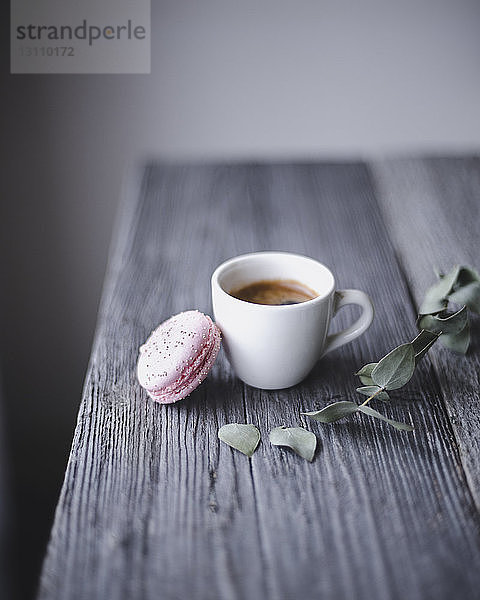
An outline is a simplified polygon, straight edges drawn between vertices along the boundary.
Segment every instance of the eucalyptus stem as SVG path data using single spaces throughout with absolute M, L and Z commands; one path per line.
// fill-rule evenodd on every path
M 366 399 L 360 406 L 365 406 L 369 401 L 373 399 L 381 392 L 385 391 L 385 388 L 379 388 L 376 392 Z
M 418 363 L 438 339 L 448 348 L 462 354 L 466 354 L 470 341 L 470 330 L 468 310 L 480 315 L 480 274 L 469 266 L 455 266 L 448 274 L 440 276 L 439 281 L 429 288 L 421 305 L 416 323 L 420 331 L 412 342 L 401 344 L 377 362 L 364 365 L 356 374 L 360 379 L 363 386 L 356 388 L 357 392 L 368 397 L 360 404 L 349 401 L 342 401 L 331 403 L 320 410 L 303 413 L 317 421 L 325 423 L 331 423 L 359 412 L 371 417 L 385 421 L 397 429 L 404 431 L 410 431 L 414 428 L 410 425 L 391 420 L 375 410 L 366 406 L 373 399 L 386 401 L 390 400 L 389 392 L 401 388 L 409 382 Z M 449 301 L 458 307 L 455 313 L 448 309 Z M 459 305 L 464 307 L 458 310 Z

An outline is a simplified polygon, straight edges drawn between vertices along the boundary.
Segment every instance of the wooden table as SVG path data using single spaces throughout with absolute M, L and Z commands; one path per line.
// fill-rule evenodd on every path
M 7 471 L 7 466 L 8 458 L 6 455 L 5 425 L 4 418 L 4 402 L 2 378 L 0 373 L 0 598 L 10 598 L 12 593 L 11 573 L 12 569 L 11 548 L 13 540 L 13 532 L 11 527 L 12 517 L 12 510 L 10 495 L 10 475 Z
M 395 402 L 375 406 L 392 418 L 414 423 L 414 433 L 400 432 L 362 415 L 325 426 L 301 416 L 299 412 L 322 407 L 333 399 L 357 400 L 355 370 L 415 336 L 416 311 L 425 289 L 435 281 L 433 266 L 446 269 L 459 262 L 480 267 L 480 159 L 471 157 L 397 160 L 371 163 L 334 163 L 147 166 L 122 203 L 89 367 L 70 456 L 41 579 L 40 600 L 101 599 L 196 600 L 407 599 L 480 599 L 480 404 L 479 400 L 480 330 L 478 317 L 473 320 L 473 344 L 466 358 L 434 346 L 407 387 L 393 394 Z M 135 380 L 137 349 L 155 326 L 173 314 L 193 307 L 211 314 L 209 275 L 220 262 L 239 253 L 269 249 L 291 251 L 315 257 L 335 271 L 338 286 L 364 289 L 377 307 L 374 323 L 363 337 L 325 357 L 304 383 L 282 391 L 264 391 L 246 386 L 234 376 L 222 352 L 207 380 L 186 401 L 165 407 L 151 402 Z M 269 445 L 268 431 L 283 424 L 304 426 L 319 436 L 317 455 L 311 464 L 290 451 Z M 262 442 L 251 460 L 217 440 L 218 427 L 229 422 L 252 422 L 261 430 Z M 357 314 L 346 309 L 334 319 L 340 328 Z

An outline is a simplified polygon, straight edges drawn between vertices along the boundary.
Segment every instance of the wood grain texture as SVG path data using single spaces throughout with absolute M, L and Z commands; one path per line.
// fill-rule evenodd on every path
M 363 164 L 150 166 L 145 171 L 140 190 L 124 202 L 67 471 L 57 510 L 40 586 L 40 600 L 98 599 L 291 600 L 310 598 L 375 600 L 477 598 L 480 585 L 479 518 L 465 476 L 438 380 L 425 360 L 409 387 L 392 406 L 376 406 L 390 417 L 415 423 L 415 433 L 402 433 L 360 415 L 330 426 L 308 421 L 299 412 L 324 406 L 331 398 L 356 400 L 354 371 L 362 364 L 377 359 L 394 346 L 413 337 L 415 315 L 408 288 L 377 204 L 368 170 Z M 316 257 L 334 270 L 338 287 L 358 287 L 371 295 L 376 306 L 376 321 L 362 338 L 324 358 L 303 383 L 288 390 L 268 392 L 250 388 L 234 377 L 222 353 L 206 381 L 186 400 L 174 406 L 161 406 L 149 401 L 134 379 L 138 348 L 152 329 L 171 314 L 194 307 L 211 314 L 209 276 L 222 260 L 241 253 L 266 249 L 294 251 Z M 268 431 L 279 425 L 304 425 L 319 436 L 319 450 L 311 465 L 288 450 L 269 445 Z M 251 460 L 217 440 L 218 427 L 234 421 L 256 423 L 263 440 Z M 339 328 L 354 317 L 346 308 L 335 319 Z
M 417 308 L 423 299 L 424 292 L 436 279 L 433 270 L 433 265 L 446 272 L 456 264 L 466 264 L 480 269 L 480 158 L 462 158 L 452 159 L 433 158 L 421 160 L 401 160 L 377 162 L 371 167 L 387 227 L 393 240 Z M 471 315 L 472 343 L 467 356 L 456 355 L 437 344 L 430 354 L 459 447 L 461 459 L 478 508 L 480 506 L 480 318 Z
M 7 452 L 7 445 L 5 435 L 4 402 L 2 383 L 2 379 L 0 375 L 0 598 L 10 598 L 12 591 L 12 562 L 11 555 L 13 538 L 11 525 L 12 519 L 12 510 L 10 480 L 9 474 L 7 471 L 7 466 L 9 462 Z

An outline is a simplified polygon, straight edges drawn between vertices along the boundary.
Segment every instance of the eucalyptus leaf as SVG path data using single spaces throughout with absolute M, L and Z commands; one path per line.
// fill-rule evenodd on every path
M 367 415 L 384 421 L 395 428 L 402 431 L 413 431 L 414 427 L 408 424 L 403 423 L 389 419 L 377 411 L 373 409 L 368 406 L 359 406 L 359 411 Z
M 434 287 L 438 295 L 444 298 L 449 294 L 456 282 L 458 278 L 460 271 L 460 265 L 456 265 L 446 274 L 441 277 L 434 285 L 429 288 L 431 291 Z
M 364 386 L 370 386 L 374 385 L 374 383 L 371 377 L 371 376 L 364 375 L 360 375 L 359 377 L 361 382 Z
M 468 321 L 467 323 L 462 331 L 456 334 L 444 334 L 439 337 L 440 341 L 443 345 L 449 349 L 461 354 L 466 354 L 469 346 L 470 340 L 470 327 Z
M 420 360 L 430 348 L 437 340 L 440 335 L 427 330 L 422 330 L 411 343 L 414 349 L 415 355 L 415 364 L 417 364 Z
M 426 315 L 420 318 L 419 323 L 418 322 L 420 328 L 440 334 L 456 334 L 463 330 L 468 320 L 468 316 L 467 307 L 465 306 L 455 313 L 446 317 L 442 317 L 431 315 Z
M 409 381 L 413 374 L 415 366 L 415 354 L 413 345 L 410 343 L 400 345 L 380 360 L 372 372 L 373 383 L 386 390 L 398 389 Z
M 359 377 L 361 382 L 366 386 L 372 385 L 373 381 L 371 377 L 371 374 L 377 363 L 368 363 L 362 367 L 359 371 L 355 373 Z
M 447 301 L 443 297 L 439 297 L 436 290 L 428 290 L 426 293 L 419 310 L 419 315 L 434 314 L 440 312 L 445 309 L 447 305 Z
M 454 288 L 455 290 L 457 286 L 460 287 L 465 286 L 473 282 L 480 282 L 480 275 L 476 270 L 471 267 L 467 266 L 461 266 L 457 280 L 457 284 Z
M 419 314 L 433 314 L 441 311 L 447 306 L 446 298 L 451 291 L 458 278 L 460 271 L 460 266 L 456 265 L 449 273 L 445 275 L 429 288 L 426 292 L 425 297 L 419 309 Z
M 303 458 L 311 462 L 313 459 L 315 453 L 317 442 L 316 436 L 312 433 L 300 427 L 291 428 L 281 427 L 277 427 L 270 432 L 269 437 L 271 444 L 278 446 L 286 446 L 290 448 Z
M 302 413 L 318 421 L 325 423 L 331 423 L 345 417 L 358 411 L 358 406 L 356 403 L 345 401 L 341 401 L 339 402 L 333 403 L 318 411 L 314 411 Z
M 464 286 L 459 288 L 448 296 L 448 299 L 456 304 L 462 305 L 466 305 L 469 309 L 478 314 L 480 314 L 480 282 L 471 282 Z
M 231 423 L 222 426 L 217 433 L 220 440 L 250 457 L 252 456 L 257 447 L 260 440 L 260 432 L 253 424 L 247 424 Z
M 374 399 L 378 399 L 384 401 L 390 400 L 388 393 L 381 388 L 377 386 L 373 385 L 369 385 L 357 388 L 356 387 L 356 391 L 365 396 L 370 397 L 375 394 Z

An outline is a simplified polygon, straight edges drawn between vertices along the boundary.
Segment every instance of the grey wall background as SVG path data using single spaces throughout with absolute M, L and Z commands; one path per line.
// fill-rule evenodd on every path
M 1 354 L 4 384 L 3 435 L 7 443 L 15 535 L 10 545 L 14 565 L 21 565 L 18 590 L 23 598 L 32 595 L 67 457 L 91 342 L 115 211 L 125 170 L 130 163 L 150 156 L 171 160 L 208 160 L 342 158 L 421 152 L 448 153 L 480 149 L 480 3 L 476 0 L 406 0 L 402 2 L 339 0 L 245 0 L 241 3 L 216 0 L 152 0 L 152 75 L 32 76 L 9 75 L 8 20 L 7 6 L 1 8 L 2 43 L 0 224 L 1 276 Z

